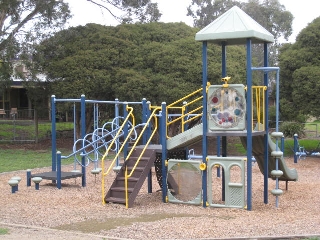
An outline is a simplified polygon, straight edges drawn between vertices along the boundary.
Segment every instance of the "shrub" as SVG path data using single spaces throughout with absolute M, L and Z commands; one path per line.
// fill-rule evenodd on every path
M 276 107 L 274 106 L 269 106 L 269 127 L 271 128 L 275 128 L 276 126 Z
M 294 134 L 298 134 L 299 137 L 301 137 L 305 136 L 304 128 L 305 126 L 304 124 L 296 122 L 282 122 L 280 126 L 280 130 L 284 135 L 286 137 L 293 137 Z

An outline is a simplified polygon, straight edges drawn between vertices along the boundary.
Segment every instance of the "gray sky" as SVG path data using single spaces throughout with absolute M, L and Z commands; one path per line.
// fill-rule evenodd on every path
M 302 1 L 294 0 L 279 0 L 279 2 L 285 6 L 287 10 L 291 12 L 294 16 L 293 25 L 293 33 L 288 42 L 294 42 L 297 34 L 311 22 L 311 21 L 320 16 L 320 0 L 306 0 Z M 70 22 L 70 26 L 84 25 L 91 22 L 106 25 L 116 25 L 118 24 L 106 10 L 101 10 L 100 8 L 86 0 L 65 0 L 70 3 L 71 10 L 74 16 Z M 161 22 L 178 22 L 182 21 L 191 26 L 192 24 L 192 18 L 186 16 L 187 12 L 186 8 L 191 2 L 191 0 L 153 0 L 157 2 L 162 15 Z

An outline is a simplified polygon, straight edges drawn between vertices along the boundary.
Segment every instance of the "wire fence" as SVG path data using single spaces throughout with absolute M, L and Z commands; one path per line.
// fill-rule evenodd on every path
M 38 119 L 38 127 L 36 131 L 36 123 L 34 119 L 34 110 L 32 109 L 20 110 L 12 109 L 8 111 L 2 111 L 0 115 L 0 142 L 17 143 L 28 143 L 39 142 L 47 139 L 51 139 L 51 122 L 49 119 L 49 113 L 46 117 L 41 115 Z M 58 122 L 57 125 L 57 133 L 56 131 L 57 138 L 62 137 L 66 138 L 73 137 L 74 133 L 73 132 L 74 127 L 73 122 Z

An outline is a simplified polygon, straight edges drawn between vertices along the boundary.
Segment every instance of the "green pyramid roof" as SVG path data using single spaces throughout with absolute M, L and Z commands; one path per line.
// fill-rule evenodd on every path
M 205 41 L 212 42 L 220 45 L 223 40 L 229 45 L 235 45 L 246 44 L 246 39 L 251 37 L 252 43 L 265 43 L 263 42 L 274 43 L 274 36 L 270 33 L 237 6 L 234 6 L 214 21 L 198 32 L 195 36 L 195 41 Z

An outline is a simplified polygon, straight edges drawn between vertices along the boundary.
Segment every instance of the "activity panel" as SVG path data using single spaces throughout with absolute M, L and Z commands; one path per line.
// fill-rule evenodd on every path
M 213 85 L 209 86 L 208 91 L 208 100 L 207 98 L 208 106 L 208 129 L 212 131 L 227 130 L 245 130 L 245 121 L 246 105 L 244 85 L 240 84 L 227 84 L 227 86 L 223 85 Z

